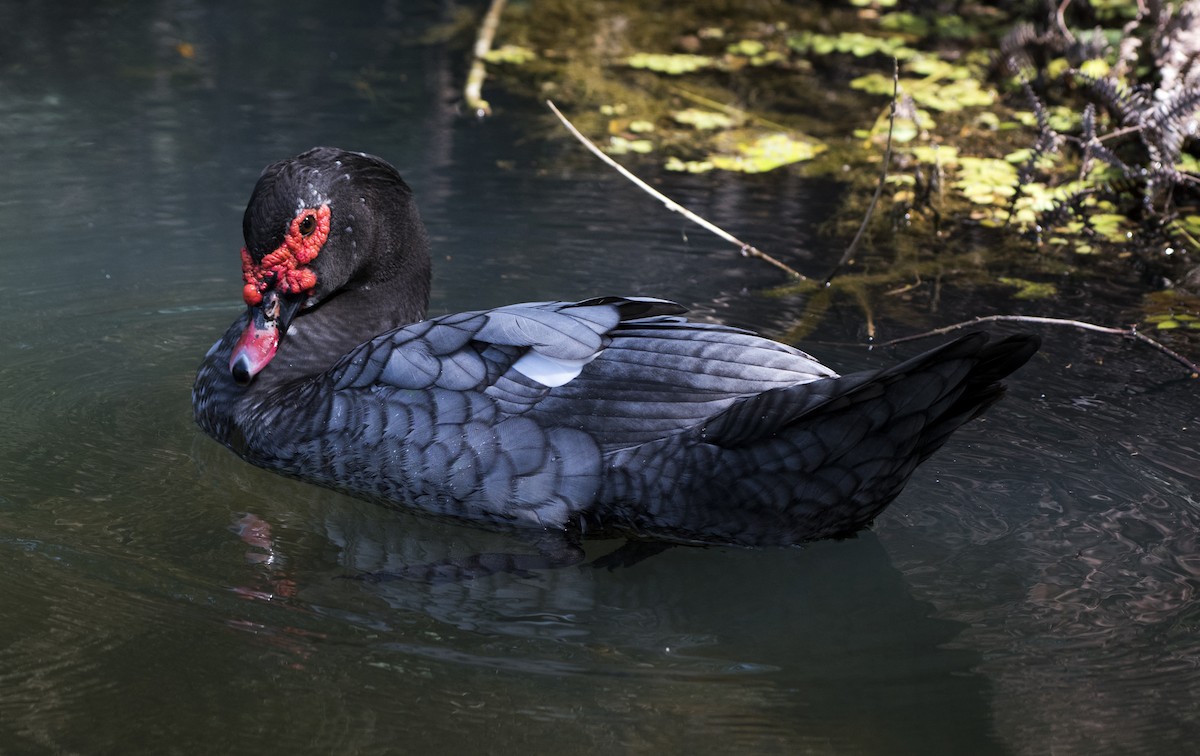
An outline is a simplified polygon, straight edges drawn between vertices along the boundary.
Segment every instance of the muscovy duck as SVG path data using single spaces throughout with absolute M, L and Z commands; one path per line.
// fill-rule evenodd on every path
M 204 431 L 252 464 L 383 503 L 487 523 L 581 533 L 628 534 L 661 542 L 784 545 L 851 534 L 867 525 L 898 495 L 916 466 L 942 445 L 953 431 L 1002 397 L 1001 379 L 1025 363 L 1038 348 L 1038 338 L 1019 334 L 991 343 L 985 334 L 970 334 L 890 368 L 840 376 L 802 351 L 736 328 L 685 320 L 682 306 L 656 298 L 607 296 L 576 302 L 534 302 L 425 319 L 431 265 L 426 233 L 409 188 L 390 164 L 372 155 L 320 147 L 266 167 L 254 189 L 243 219 L 244 312 L 207 353 L 192 390 L 195 418 Z

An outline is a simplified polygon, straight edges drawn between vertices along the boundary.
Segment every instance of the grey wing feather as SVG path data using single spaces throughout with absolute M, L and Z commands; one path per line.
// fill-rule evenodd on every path
M 683 309 L 673 303 L 645 298 L 626 299 L 613 297 L 576 303 L 554 302 L 517 304 L 486 311 L 462 313 L 419 322 L 386 333 L 356 348 L 331 370 L 335 390 L 376 386 L 415 389 L 437 386 L 454 390 L 466 390 L 494 381 L 528 350 L 559 360 L 590 360 L 604 348 L 608 333 L 631 313 L 648 313 L 654 316 L 676 313 Z
M 624 322 L 609 334 L 609 345 L 575 380 L 552 390 L 529 408 L 531 415 L 582 429 L 598 440 L 606 453 L 700 427 L 745 397 L 838 376 L 801 351 L 733 328 L 672 319 Z

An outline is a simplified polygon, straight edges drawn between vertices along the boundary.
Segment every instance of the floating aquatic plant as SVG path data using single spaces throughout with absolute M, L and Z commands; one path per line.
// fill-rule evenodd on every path
M 666 170 L 678 172 L 697 173 L 704 173 L 713 170 L 715 167 L 711 160 L 683 160 L 674 156 L 670 156 L 663 166 Z
M 694 108 L 689 108 L 672 113 L 673 119 L 679 123 L 691 126 L 700 130 L 726 129 L 733 127 L 736 123 L 735 119 L 724 113 Z
M 654 151 L 654 143 L 647 139 L 629 139 L 619 136 L 611 136 L 606 151 L 607 153 L 620 155 L 629 153 L 646 154 Z
M 489 50 L 483 57 L 488 63 L 499 64 L 497 63 L 519 65 L 537 59 L 538 55 L 535 51 L 529 48 L 517 45 L 508 44 Z
M 943 112 L 955 112 L 964 108 L 990 106 L 997 100 L 995 91 L 982 85 L 967 69 L 961 66 L 952 66 L 942 61 L 920 58 L 920 64 L 914 68 L 909 64 L 903 65 L 902 70 L 920 74 L 927 72 L 924 78 L 918 79 L 902 77 L 899 83 L 900 90 L 920 106 Z M 892 77 L 876 72 L 851 80 L 850 87 L 869 93 L 890 96 L 893 88 Z
M 753 57 L 761 55 L 766 51 L 766 46 L 762 41 L 753 39 L 745 39 L 727 46 L 727 52 L 734 55 L 738 55 L 748 57 Z
M 1053 283 L 1036 282 L 1014 277 L 999 277 L 998 281 L 1003 284 L 1016 287 L 1018 291 L 1012 296 L 1016 299 L 1045 299 L 1057 295 L 1057 288 Z
M 678 75 L 697 71 L 714 66 L 716 62 L 713 58 L 701 55 L 683 54 L 637 53 L 626 58 L 626 64 L 633 68 L 644 69 L 672 75 Z
M 820 34 L 804 31 L 787 38 L 789 47 L 800 54 L 825 55 L 836 53 L 848 54 L 858 57 L 879 54 L 904 60 L 919 54 L 917 51 L 907 46 L 904 40 L 898 38 L 872 36 L 859 32 L 845 32 L 835 35 Z
M 817 141 L 805 139 L 785 133 L 773 133 L 745 138 L 741 135 L 731 133 L 731 139 L 735 140 L 729 153 L 710 155 L 709 159 L 714 167 L 725 170 L 753 173 L 766 172 L 791 163 L 809 160 L 826 149 L 825 145 Z

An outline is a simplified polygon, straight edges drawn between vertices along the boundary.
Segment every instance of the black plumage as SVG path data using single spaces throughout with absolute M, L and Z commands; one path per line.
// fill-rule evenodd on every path
M 682 542 L 786 544 L 850 534 L 866 525 L 898 494 L 916 466 L 1003 393 L 1000 381 L 1037 351 L 1037 338 L 1018 335 L 993 343 L 983 334 L 969 335 L 888 369 L 840 376 L 797 349 L 730 327 L 686 321 L 678 304 L 651 298 L 605 297 L 578 302 L 538 302 L 422 320 L 429 292 L 429 255 L 425 234 L 408 188 L 390 165 L 371 156 L 322 147 L 266 168 L 244 216 L 251 280 L 266 291 L 211 349 L 200 368 L 192 395 L 196 419 L 205 431 L 254 464 L 370 499 L 441 515 L 515 526 L 626 534 Z M 292 222 L 322 205 L 332 211 L 330 230 L 314 260 L 288 263 L 289 228 L 309 228 Z M 280 284 L 296 268 L 315 273 L 315 286 L 296 292 Z

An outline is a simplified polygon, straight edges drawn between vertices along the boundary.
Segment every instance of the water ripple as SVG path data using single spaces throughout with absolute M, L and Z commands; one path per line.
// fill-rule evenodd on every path
M 919 481 L 896 506 L 908 514 L 881 522 L 881 531 L 919 593 L 944 609 L 945 616 L 972 623 L 962 640 L 986 654 L 982 668 L 997 684 L 996 721 L 1017 753 L 1069 752 L 1152 753 L 1172 744 L 1185 750 L 1200 725 L 1194 702 L 1200 693 L 1200 603 L 1200 508 L 1194 495 L 1200 458 L 1191 386 L 1133 395 L 1115 385 L 1101 394 L 1052 396 L 1033 402 L 1047 411 L 1029 411 L 1013 400 L 1001 405 L 976 429 L 966 429 L 957 440 L 971 445 L 930 461 L 933 486 Z M 916 552 L 935 559 L 920 563 L 904 555 Z

